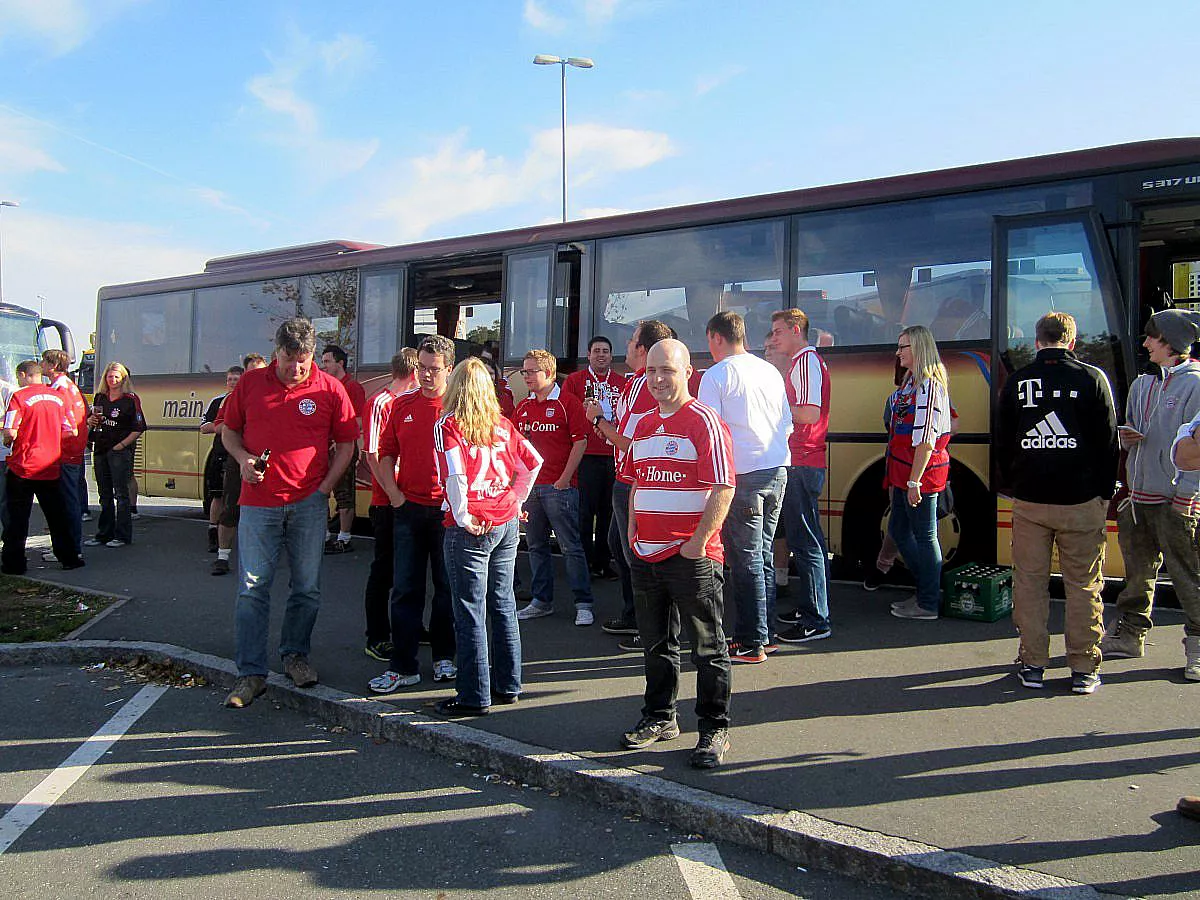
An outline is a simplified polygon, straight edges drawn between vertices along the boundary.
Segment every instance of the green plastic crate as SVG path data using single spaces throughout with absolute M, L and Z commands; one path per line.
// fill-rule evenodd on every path
M 1012 613 L 1012 570 L 1007 567 L 972 563 L 944 572 L 941 615 L 986 622 L 993 622 Z

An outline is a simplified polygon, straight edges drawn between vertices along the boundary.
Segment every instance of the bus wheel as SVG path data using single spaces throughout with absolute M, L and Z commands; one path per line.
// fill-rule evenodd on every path
M 993 526 L 995 505 L 985 487 L 972 471 L 957 461 L 951 460 L 951 484 L 954 496 L 954 509 L 939 521 L 938 536 L 946 566 L 960 565 L 966 562 L 988 562 L 994 560 L 995 546 Z M 852 488 L 847 498 L 842 527 L 843 556 L 851 563 L 866 566 L 873 564 L 878 554 L 889 520 L 888 495 L 881 486 L 884 474 L 884 465 L 882 461 L 868 468 Z

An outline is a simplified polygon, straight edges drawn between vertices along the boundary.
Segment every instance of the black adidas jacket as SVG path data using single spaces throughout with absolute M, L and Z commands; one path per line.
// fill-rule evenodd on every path
M 1010 375 L 1000 396 L 996 438 L 996 451 L 1002 492 L 1029 502 L 1070 505 L 1100 497 L 1108 500 L 1114 493 L 1118 461 L 1115 407 L 1108 379 L 1102 370 L 1082 362 L 1067 349 L 1040 349 L 1034 362 Z

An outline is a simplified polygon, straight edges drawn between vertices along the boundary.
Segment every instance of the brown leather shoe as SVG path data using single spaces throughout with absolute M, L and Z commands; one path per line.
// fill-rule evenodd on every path
M 283 658 L 284 672 L 298 688 L 310 687 L 318 683 L 318 676 L 316 671 L 311 665 L 306 657 L 298 654 L 292 654 Z
M 250 705 L 254 699 L 266 692 L 266 679 L 261 676 L 244 676 L 237 679 L 232 690 L 226 699 L 224 705 L 231 708 L 244 708 Z
M 1179 800 L 1176 808 L 1178 813 L 1183 816 L 1195 820 L 1200 821 L 1200 797 L 1194 796 L 1186 796 Z

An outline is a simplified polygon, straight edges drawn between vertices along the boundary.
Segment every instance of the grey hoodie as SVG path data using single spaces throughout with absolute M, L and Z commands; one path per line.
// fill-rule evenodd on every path
M 1179 512 L 1191 515 L 1200 514 L 1200 472 L 1177 472 L 1172 457 L 1172 448 L 1180 428 L 1200 414 L 1200 362 L 1188 359 L 1160 375 L 1142 375 L 1131 385 L 1126 412 L 1126 422 L 1144 435 L 1144 439 L 1129 450 L 1126 468 L 1131 497 L 1136 503 L 1157 504 L 1172 502 Z

